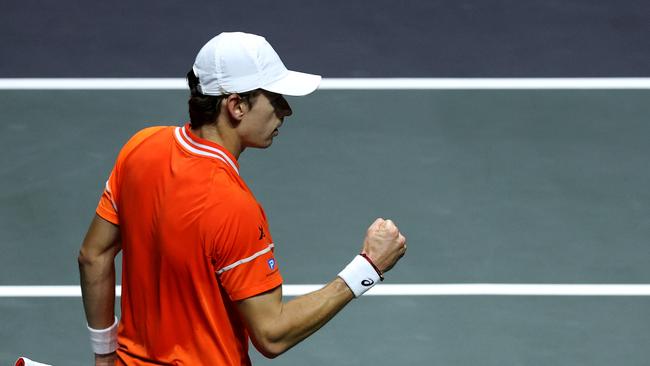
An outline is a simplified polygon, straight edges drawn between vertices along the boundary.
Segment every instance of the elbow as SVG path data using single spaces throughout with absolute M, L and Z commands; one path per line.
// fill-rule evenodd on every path
M 273 359 L 279 356 L 288 350 L 291 346 L 284 342 L 267 337 L 260 337 L 260 339 L 254 339 L 253 343 L 256 349 L 266 358 Z
M 85 267 L 91 265 L 96 260 L 91 256 L 82 248 L 80 250 L 77 258 L 78 264 L 80 268 Z
M 110 248 L 109 250 L 99 251 L 87 248 L 83 245 L 79 251 L 77 260 L 80 268 L 109 265 L 113 263 L 114 259 L 118 252 L 118 249 L 114 248 Z
M 102 261 L 101 256 L 86 249 L 82 247 L 79 251 L 79 255 L 77 257 L 77 261 L 79 264 L 79 268 L 92 267 Z
M 101 254 L 95 253 L 90 252 L 81 248 L 78 255 L 77 261 L 80 269 L 87 268 L 91 268 L 102 264 L 105 260 Z
M 277 345 L 271 344 L 265 345 L 261 345 L 257 344 L 256 349 L 265 357 L 269 359 L 273 359 L 277 357 L 283 353 L 287 350 L 286 348 L 278 347 Z

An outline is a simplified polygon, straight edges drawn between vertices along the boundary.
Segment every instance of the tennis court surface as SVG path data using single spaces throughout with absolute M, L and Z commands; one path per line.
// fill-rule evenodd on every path
M 520 284 L 535 291 L 537 284 L 645 285 L 650 283 L 650 199 L 649 90 L 520 90 L 336 90 L 320 90 L 306 98 L 290 99 L 295 115 L 286 121 L 270 150 L 247 150 L 240 160 L 241 172 L 267 212 L 276 245 L 277 260 L 287 285 L 320 284 L 330 281 L 358 250 L 367 226 L 378 216 L 393 218 L 409 239 L 409 253 L 387 277 L 387 284 L 465 285 L 470 284 Z M 9 365 L 20 355 L 56 365 L 88 365 L 91 357 L 80 298 L 62 294 L 49 297 L 6 296 L 8 286 L 78 285 L 76 254 L 119 147 L 138 129 L 155 124 L 180 125 L 185 121 L 186 92 L 181 90 L 0 90 L 0 108 L 4 113 L 1 166 L 0 227 L 3 254 L 0 260 L 0 322 L 0 364 Z M 398 285 L 385 296 L 365 296 L 355 301 L 320 332 L 272 362 L 253 352 L 254 364 L 310 365 L 647 365 L 650 359 L 650 298 L 646 286 L 636 296 L 569 293 L 564 296 L 522 295 L 470 295 L 466 292 L 455 295 L 400 295 Z

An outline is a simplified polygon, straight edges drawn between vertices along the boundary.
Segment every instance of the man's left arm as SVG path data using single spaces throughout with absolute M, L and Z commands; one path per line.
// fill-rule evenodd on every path
M 120 232 L 118 226 L 96 215 L 91 223 L 80 250 L 78 259 L 83 303 L 87 321 L 89 327 L 95 329 L 105 329 L 114 324 L 115 286 L 116 281 L 114 260 L 120 249 Z M 96 365 L 102 364 L 102 360 L 106 361 L 108 365 L 114 358 L 114 353 L 104 356 L 96 355 Z

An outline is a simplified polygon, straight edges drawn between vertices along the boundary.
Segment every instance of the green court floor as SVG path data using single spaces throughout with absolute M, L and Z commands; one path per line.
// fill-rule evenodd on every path
M 387 276 L 388 283 L 586 283 L 635 284 L 650 283 L 650 190 L 650 91 L 531 90 L 427 91 L 319 91 L 308 97 L 290 100 L 294 110 L 270 149 L 243 152 L 240 170 L 268 214 L 279 265 L 287 284 L 324 283 L 332 279 L 359 249 L 366 227 L 378 216 L 394 219 L 409 239 L 409 253 Z M 647 365 L 650 361 L 650 306 L 648 297 L 437 297 L 393 296 L 361 298 L 353 303 L 320 332 L 275 361 L 264 361 L 255 353 L 255 364 L 371 365 Z M 0 166 L 0 285 L 78 285 L 76 254 L 118 149 L 138 129 L 156 124 L 179 125 L 185 121 L 186 93 L 181 91 L 5 91 L 0 91 L 0 108 L 3 112 Z M 0 364 L 9 365 L 20 354 L 59 366 L 89 365 L 90 355 L 80 298 L 0 298 Z

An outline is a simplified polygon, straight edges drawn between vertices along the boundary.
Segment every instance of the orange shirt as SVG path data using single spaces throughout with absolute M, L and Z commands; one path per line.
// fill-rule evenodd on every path
M 96 211 L 98 215 L 120 227 L 123 254 L 121 316 L 118 334 L 118 365 L 249 365 L 247 332 L 236 311 L 234 301 L 257 295 L 281 285 L 282 281 L 273 253 L 274 246 L 264 211 L 239 175 L 237 161 L 225 148 L 191 134 L 189 124 L 183 127 L 151 127 L 138 132 L 121 150 Z

